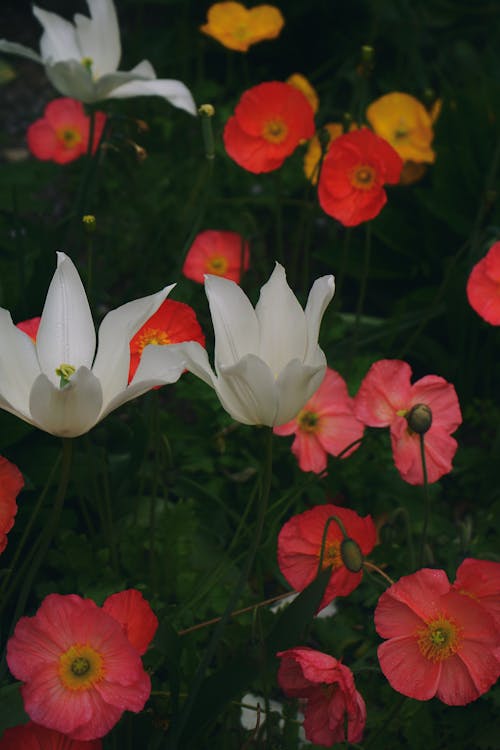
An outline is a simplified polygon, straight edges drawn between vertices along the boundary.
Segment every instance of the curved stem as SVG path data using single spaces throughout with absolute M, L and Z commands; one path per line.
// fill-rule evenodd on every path
M 376 572 L 386 580 L 391 586 L 396 582 L 392 579 L 382 570 L 374 564 L 364 559 L 363 563 L 363 567 L 369 570 L 372 570 Z
M 198 694 L 207 669 L 213 658 L 231 614 L 249 577 L 261 541 L 268 504 L 272 477 L 272 444 L 273 435 L 272 428 L 266 428 L 266 448 L 261 483 L 261 489 L 258 501 L 257 523 L 253 539 L 244 568 L 231 594 L 225 610 L 217 624 L 203 658 L 195 674 L 189 695 L 180 715 L 178 724 L 173 731 L 172 743 L 171 747 L 176 748 L 180 746 L 179 742 Z
M 425 503 L 424 508 L 424 519 L 420 543 L 419 558 L 419 567 L 423 566 L 425 549 L 430 516 L 430 500 L 428 484 L 428 476 L 426 463 L 424 439 L 424 434 L 419 435 L 420 441 L 420 450 L 423 474 L 424 499 Z

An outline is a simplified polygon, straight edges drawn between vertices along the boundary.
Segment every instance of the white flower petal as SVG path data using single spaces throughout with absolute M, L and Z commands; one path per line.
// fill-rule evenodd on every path
M 98 337 L 98 349 L 92 370 L 101 383 L 103 394 L 103 403 L 106 413 L 110 410 L 107 405 L 127 387 L 130 362 L 130 341 L 140 328 L 158 309 L 176 284 L 172 284 L 155 294 L 129 302 L 108 313 L 103 320 L 99 328 Z
M 24 45 L 18 43 L 10 42 L 4 39 L 0 39 L 0 52 L 3 53 L 13 54 L 19 56 L 24 57 L 36 62 L 41 63 L 43 62 L 41 56 L 37 53 Z
M 31 339 L 14 325 L 9 312 L 0 307 L 0 394 L 3 400 L 9 404 L 9 411 L 17 413 L 24 419 L 30 421 L 28 405 L 30 391 L 33 383 L 40 371 L 34 344 Z
M 98 100 L 96 90 L 96 86 L 87 69 L 79 62 L 75 60 L 68 60 L 66 61 L 60 61 L 53 64 L 45 62 L 45 70 L 48 78 L 56 90 L 65 96 L 77 99 L 85 103 L 91 103 Z
M 235 419 L 245 424 L 249 424 L 273 426 L 278 405 L 278 392 L 275 380 L 269 366 L 254 354 L 247 354 L 236 364 L 230 367 L 221 367 L 215 387 L 222 404 L 228 413 Z
M 99 419 L 102 403 L 102 392 L 98 379 L 85 367 L 80 367 L 72 377 L 68 385 L 61 389 L 54 385 L 43 373 L 35 380 L 30 395 L 29 404 L 31 415 L 37 426 L 51 434 L 64 437 L 76 437 L 89 431 Z
M 163 357 L 170 362 L 176 361 L 182 361 L 183 368 L 188 370 L 202 380 L 208 385 L 214 388 L 217 379 L 210 365 L 206 349 L 197 342 L 192 341 L 173 344 L 161 348 Z
M 316 391 L 322 383 L 326 370 L 326 358 L 320 349 L 322 362 L 314 366 L 305 365 L 297 359 L 290 361 L 280 374 L 276 382 L 279 394 L 279 405 L 273 426 L 278 426 L 286 423 L 295 417 L 303 406 Z
M 37 336 L 36 350 L 41 369 L 55 385 L 59 385 L 59 378 L 54 371 L 62 364 L 68 364 L 77 369 L 82 366 L 90 368 L 94 357 L 96 340 L 95 330 L 90 309 L 85 291 L 75 266 L 68 256 L 58 252 L 58 264 L 48 291 Z
M 35 6 L 33 8 L 34 14 L 44 29 L 40 42 L 40 50 L 43 58 L 48 60 L 53 63 L 63 60 L 80 60 L 83 56 L 78 45 L 75 29 L 72 24 L 55 13 L 49 12 Z
M 86 0 L 90 10 L 91 18 L 78 14 L 74 16 L 77 37 L 82 55 L 92 60 L 92 73 L 96 79 L 104 74 L 116 71 L 120 62 L 121 52 L 120 34 L 116 12 L 113 0 Z
M 205 278 L 205 290 L 209 303 L 215 336 L 215 366 L 217 370 L 222 366 L 226 367 L 235 364 L 245 355 L 250 353 L 258 354 L 259 338 L 258 322 L 253 308 L 248 298 L 236 283 L 227 279 L 207 274 Z
M 307 363 L 312 364 L 317 346 L 321 321 L 327 306 L 333 297 L 335 289 L 335 281 L 333 275 L 328 275 L 317 279 L 311 288 L 305 310 L 305 316 L 307 325 L 308 335 L 307 351 L 304 360 Z
M 125 83 L 138 81 L 143 82 L 149 80 L 147 76 L 133 71 L 128 72 L 122 71 L 117 71 L 113 73 L 107 73 L 94 82 L 94 101 L 100 101 L 114 96 L 114 91 L 122 87 Z
M 303 360 L 306 351 L 307 341 L 306 323 L 303 309 L 287 283 L 284 268 L 277 262 L 275 268 L 268 282 L 262 287 L 259 300 L 255 310 L 260 330 L 260 347 L 258 353 L 263 360 L 268 363 L 276 378 L 289 361 L 295 358 Z
M 138 96 L 159 96 L 167 100 L 174 106 L 184 110 L 193 115 L 197 112 L 194 100 L 188 88 L 180 81 L 172 79 L 157 79 L 153 80 L 141 81 L 138 80 L 123 84 L 109 93 L 109 98 L 126 98 Z

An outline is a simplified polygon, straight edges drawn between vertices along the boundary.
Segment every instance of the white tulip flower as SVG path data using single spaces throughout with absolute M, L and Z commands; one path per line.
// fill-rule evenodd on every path
M 97 354 L 95 329 L 85 291 L 75 266 L 64 253 L 57 253 L 58 264 L 48 291 L 35 344 L 29 336 L 14 325 L 9 312 L 0 307 L 0 407 L 50 434 L 65 437 L 75 437 L 85 433 L 114 409 L 156 386 L 175 382 L 183 372 L 182 358 L 171 357 L 167 362 L 157 354 L 162 347 L 149 345 L 144 348 L 139 366 L 129 385 L 130 340 L 141 327 L 156 311 L 174 286 L 169 286 L 157 293 L 125 304 L 106 315 L 99 328 Z
M 166 355 L 173 356 L 177 350 L 184 353 L 186 368 L 213 387 L 226 411 L 237 421 L 245 424 L 275 426 L 283 424 L 295 417 L 300 410 L 321 384 L 326 370 L 326 358 L 318 343 L 319 328 L 323 314 L 334 293 L 334 276 L 325 276 L 315 280 L 304 311 L 286 281 L 285 270 L 278 262 L 269 280 L 262 288 L 259 300 L 255 308 L 238 285 L 231 280 L 211 275 L 205 276 L 205 288 L 210 308 L 215 334 L 215 374 L 211 367 L 205 349 L 195 342 L 172 345 Z
M 162 96 L 175 106 L 195 115 L 197 110 L 189 89 L 180 81 L 169 79 L 157 79 L 153 66 L 145 59 L 128 72 L 118 70 L 121 54 L 121 46 L 119 28 L 113 0 L 87 0 L 91 18 L 80 14 L 74 15 L 74 25 L 58 15 L 34 6 L 32 11 L 44 29 L 40 42 L 40 54 L 21 44 L 0 40 L 0 51 L 22 56 L 44 65 L 49 80 L 60 93 L 88 104 L 111 98 L 124 98 L 146 95 Z

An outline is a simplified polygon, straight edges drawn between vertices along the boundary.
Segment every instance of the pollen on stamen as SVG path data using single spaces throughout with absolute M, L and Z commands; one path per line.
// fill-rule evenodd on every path
M 433 662 L 439 662 L 447 659 L 454 655 L 461 647 L 461 628 L 451 618 L 444 615 L 440 615 L 436 618 L 426 623 L 425 627 L 417 631 L 418 639 L 418 644 L 420 651 L 424 657 Z

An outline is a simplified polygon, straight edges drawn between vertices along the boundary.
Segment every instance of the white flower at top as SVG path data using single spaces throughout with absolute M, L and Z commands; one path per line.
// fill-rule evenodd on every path
M 238 285 L 231 280 L 211 275 L 205 276 L 205 289 L 209 303 L 215 334 L 215 373 L 211 368 L 205 349 L 194 341 L 165 348 L 165 356 L 177 356 L 177 351 L 183 351 L 186 368 L 198 376 L 215 389 L 224 408 L 235 420 L 245 424 L 274 426 L 284 424 L 295 416 L 321 384 L 326 370 L 326 357 L 317 342 L 322 316 L 334 293 L 334 276 L 325 276 L 315 280 L 304 311 L 286 281 L 285 270 L 278 262 L 269 280 L 262 288 L 259 300 L 255 308 Z
M 34 6 L 32 11 L 44 29 L 40 42 L 40 54 L 23 45 L 5 40 L 0 40 L 0 51 L 22 56 L 44 65 L 48 78 L 56 89 L 65 96 L 72 97 L 87 104 L 110 98 L 126 98 L 145 95 L 155 95 L 165 98 L 172 104 L 194 115 L 196 111 L 194 100 L 188 88 L 180 81 L 169 79 L 158 79 L 150 62 L 145 59 L 128 72 L 118 70 L 121 54 L 120 32 L 113 0 L 87 0 L 91 17 L 75 14 L 73 24 L 56 14 Z
M 159 356 L 161 347 L 150 345 L 143 350 L 139 367 L 129 385 L 130 340 L 161 304 L 175 285 L 168 286 L 156 294 L 127 303 L 107 314 L 99 327 L 97 354 L 95 329 L 84 288 L 74 264 L 64 253 L 57 253 L 58 264 L 48 291 L 35 344 L 29 336 L 14 325 L 9 312 L 0 307 L 0 407 L 48 433 L 65 437 L 75 437 L 88 431 L 111 411 L 156 386 L 174 382 L 180 377 L 184 367 L 180 358 L 171 357 L 167 362 Z

